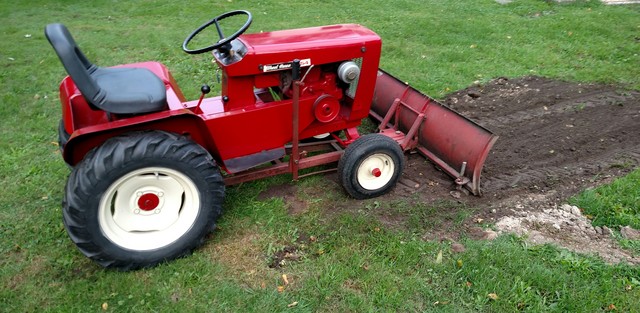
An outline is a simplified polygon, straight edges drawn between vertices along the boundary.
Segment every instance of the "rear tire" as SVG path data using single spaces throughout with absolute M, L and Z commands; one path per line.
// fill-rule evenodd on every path
M 404 155 L 399 145 L 392 139 L 386 136 L 379 134 L 369 134 L 359 138 L 347 147 L 338 164 L 338 174 L 342 184 L 348 194 L 356 199 L 366 199 L 376 197 L 385 194 L 395 186 L 404 167 Z
M 63 202 L 63 220 L 69 236 L 81 252 L 104 267 L 122 270 L 132 270 L 151 266 L 186 255 L 203 243 L 205 237 L 214 227 L 221 210 L 224 194 L 224 182 L 214 160 L 205 149 L 187 138 L 164 132 L 152 131 L 127 134 L 109 139 L 102 145 L 88 153 L 74 169 L 68 179 Z

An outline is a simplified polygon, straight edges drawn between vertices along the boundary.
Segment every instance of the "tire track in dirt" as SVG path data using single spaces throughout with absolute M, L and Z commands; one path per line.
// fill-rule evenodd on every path
M 538 189 L 542 188 L 547 189 L 552 188 L 556 185 L 561 184 L 569 180 L 573 181 L 573 178 L 583 177 L 582 179 L 592 181 L 599 175 L 607 175 L 607 169 L 613 168 L 636 167 L 640 164 L 640 148 L 627 151 L 621 153 L 617 151 L 613 153 L 601 154 L 596 158 L 586 159 L 580 163 L 576 164 L 562 164 L 558 166 L 526 168 L 503 174 L 499 174 L 495 176 L 483 179 L 483 189 L 488 192 L 518 187 L 524 185 Z M 584 176 L 590 176 L 589 180 Z

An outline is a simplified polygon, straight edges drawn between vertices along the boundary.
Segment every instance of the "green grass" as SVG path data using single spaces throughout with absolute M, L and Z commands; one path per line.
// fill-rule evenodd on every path
M 446 242 L 423 241 L 423 235 L 443 226 L 458 227 L 471 209 L 444 202 L 432 207 L 412 201 L 396 203 L 382 199 L 348 203 L 336 183 L 317 176 L 298 182 L 298 197 L 310 204 L 306 212 L 291 216 L 281 199 L 257 200 L 258 193 L 270 186 L 287 183 L 283 176 L 229 188 L 219 229 L 193 256 L 151 269 L 128 273 L 102 270 L 79 253 L 66 235 L 61 219 L 60 203 L 68 170 L 58 153 L 56 127 L 61 114 L 56 91 L 65 72 L 43 34 L 44 25 L 53 22 L 65 22 L 88 57 L 102 66 L 156 59 L 168 65 L 189 100 L 198 96 L 200 84 L 216 82 L 209 55 L 191 56 L 181 52 L 181 43 L 191 31 L 216 14 L 233 9 L 250 9 L 255 15 L 252 32 L 340 23 L 360 23 L 376 31 L 383 39 L 382 67 L 435 98 L 473 83 L 501 76 L 514 77 L 532 74 L 567 80 L 619 84 L 621 88 L 640 89 L 640 64 L 638 36 L 640 29 L 640 6 L 604 6 L 593 0 L 562 4 L 539 0 L 520 0 L 504 6 L 492 1 L 385 1 L 349 2 L 333 0 L 318 2 L 293 0 L 193 2 L 167 1 L 5 1 L 0 4 L 0 120 L 0 187 L 0 310 L 10 312 L 76 312 L 101 311 L 104 303 L 108 311 L 262 311 L 469 311 L 602 311 L 612 304 L 621 311 L 639 310 L 640 276 L 637 268 L 625 265 L 610 266 L 592 258 L 573 254 L 548 246 L 532 247 L 508 235 L 493 242 L 463 240 L 466 252 L 455 254 Z M 290 260 L 277 270 L 267 267 L 275 252 L 293 246 L 300 260 Z M 597 189 L 590 192 L 604 203 L 602 208 L 627 208 L 617 194 Z M 636 172 L 623 184 L 636 191 L 640 189 Z M 389 216 L 400 216 L 399 227 L 381 222 Z M 628 211 L 629 224 L 637 223 L 637 212 Z M 291 281 L 280 294 L 283 273 Z M 300 240 L 311 235 L 315 240 Z
M 591 218 L 593 226 L 606 226 L 616 230 L 615 235 L 622 246 L 633 251 L 636 255 L 640 255 L 640 240 L 633 240 L 622 237 L 618 232 L 620 227 L 629 226 L 635 229 L 640 229 L 640 170 L 636 170 L 628 175 L 615 180 L 611 183 L 597 188 L 585 190 L 580 194 L 570 199 L 571 203 L 583 209 L 584 214 Z
M 570 200 L 576 205 L 583 209 L 585 214 L 593 217 L 593 225 L 598 226 L 608 226 L 612 227 L 629 226 L 636 229 L 640 229 L 640 188 L 637 187 L 640 180 L 640 171 L 635 171 L 625 177 L 617 179 L 610 184 L 592 189 L 586 190 L 576 197 Z

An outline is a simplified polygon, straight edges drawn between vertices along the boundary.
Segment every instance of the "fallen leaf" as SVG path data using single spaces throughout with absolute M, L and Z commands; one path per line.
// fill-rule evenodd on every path
M 278 292 L 280 293 L 284 292 L 285 287 L 283 286 L 278 286 L 277 289 Z
M 437 255 L 435 263 L 437 264 L 441 264 L 442 262 L 443 257 L 443 253 L 442 250 L 440 250 Z
M 282 274 L 282 280 L 285 286 L 289 284 L 289 282 L 288 278 L 286 274 Z
M 488 296 L 491 300 L 498 300 L 499 298 L 497 294 L 493 293 L 489 293 Z
M 458 268 L 462 268 L 463 266 L 463 261 L 460 259 L 458 259 L 456 263 L 456 265 Z
M 108 308 L 108 302 L 107 304 L 106 302 L 102 304 L 101 307 L 103 311 L 106 311 Z
M 467 287 L 472 287 L 473 284 L 471 282 L 467 281 L 466 284 Z
M 610 304 L 610 306 L 609 304 L 605 310 L 608 311 L 613 311 L 617 310 L 616 306 L 614 304 Z
M 298 302 L 296 301 L 293 302 L 287 305 L 287 307 L 292 308 L 290 307 L 294 307 L 298 305 Z

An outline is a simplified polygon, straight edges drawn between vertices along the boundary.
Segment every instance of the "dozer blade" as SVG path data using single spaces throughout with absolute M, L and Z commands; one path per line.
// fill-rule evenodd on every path
M 480 184 L 481 171 L 489 151 L 498 137 L 488 130 L 394 77 L 379 69 L 370 115 L 381 123 L 380 131 L 397 140 L 405 151 L 414 149 L 432 161 L 440 168 L 455 179 L 456 184 L 467 188 L 475 195 L 481 195 Z

